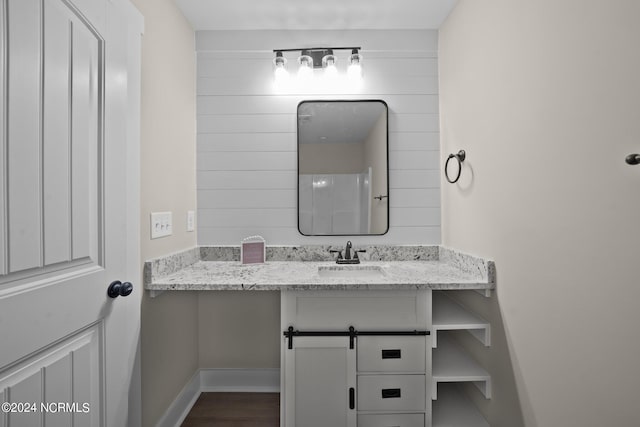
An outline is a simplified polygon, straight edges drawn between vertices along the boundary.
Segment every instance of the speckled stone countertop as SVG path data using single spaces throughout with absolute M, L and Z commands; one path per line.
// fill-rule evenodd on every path
M 361 257 L 361 265 L 339 265 L 329 259 L 327 246 L 303 246 L 299 247 L 267 247 L 267 263 L 261 264 L 241 265 L 239 261 L 239 247 L 201 247 L 149 261 L 145 265 L 145 289 L 155 291 L 178 290 L 271 290 L 374 289 L 378 290 L 423 288 L 440 289 L 495 289 L 495 267 L 493 262 L 437 246 L 369 246 Z M 348 273 L 334 272 L 344 267 L 363 270 L 352 276 Z M 318 270 L 324 270 L 322 276 Z

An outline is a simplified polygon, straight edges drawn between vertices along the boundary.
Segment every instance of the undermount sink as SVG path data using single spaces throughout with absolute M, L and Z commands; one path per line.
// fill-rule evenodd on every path
M 320 277 L 333 278 L 351 278 L 355 279 L 362 278 L 378 278 L 383 277 L 386 275 L 383 268 L 380 266 L 354 265 L 338 265 L 334 266 L 318 266 L 318 274 Z

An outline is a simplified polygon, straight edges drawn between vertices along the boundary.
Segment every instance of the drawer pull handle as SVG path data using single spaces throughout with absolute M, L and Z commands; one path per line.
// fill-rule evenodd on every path
M 350 389 L 349 387 L 349 407 L 351 410 L 355 409 L 355 388 L 351 387 Z
M 400 388 L 396 388 L 394 389 L 382 389 L 382 397 L 383 399 L 390 398 L 400 398 L 401 396 L 401 390 Z
M 401 350 L 399 349 L 390 349 L 386 350 L 384 349 L 380 352 L 382 352 L 382 359 L 400 359 L 401 357 Z

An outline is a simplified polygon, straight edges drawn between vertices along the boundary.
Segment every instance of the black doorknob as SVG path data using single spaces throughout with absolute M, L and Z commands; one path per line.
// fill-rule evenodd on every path
M 634 154 L 636 153 L 632 154 L 629 154 L 625 159 L 626 163 L 630 165 L 636 165 L 640 164 L 640 154 Z
M 111 298 L 116 298 L 119 296 L 125 297 L 131 294 L 133 290 L 133 285 L 129 282 L 122 282 L 117 280 L 112 282 L 109 286 L 107 291 L 107 295 Z

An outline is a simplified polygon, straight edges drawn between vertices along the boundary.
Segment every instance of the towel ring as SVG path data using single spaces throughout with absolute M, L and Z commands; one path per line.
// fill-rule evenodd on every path
M 447 159 L 445 163 L 444 172 L 446 178 L 449 183 L 455 183 L 459 180 L 461 173 L 462 168 L 462 164 L 466 158 L 466 154 L 464 150 L 460 150 L 457 154 L 450 154 Z M 450 179 L 448 172 L 448 165 L 452 157 L 456 159 L 458 163 L 458 172 L 454 180 Z

